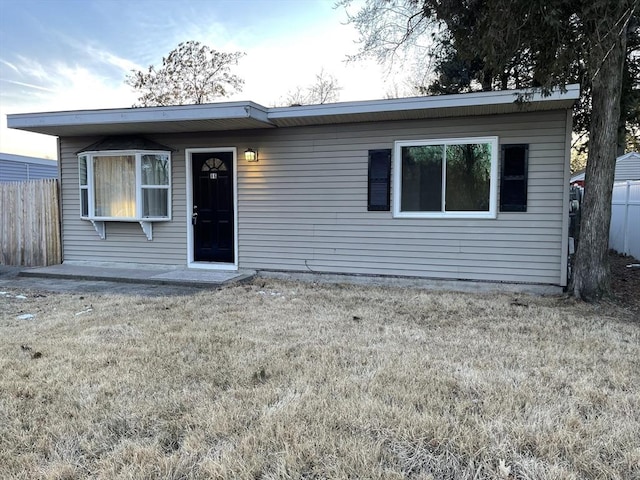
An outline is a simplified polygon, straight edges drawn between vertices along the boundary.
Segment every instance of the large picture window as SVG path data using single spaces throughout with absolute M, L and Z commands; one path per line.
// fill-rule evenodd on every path
M 496 210 L 497 176 L 497 137 L 418 141 L 399 141 L 395 143 L 394 180 L 394 216 L 401 217 L 428 218 L 442 217 L 485 218 L 494 218 Z
M 79 180 L 81 217 L 93 220 L 149 221 L 156 220 L 166 220 L 170 218 L 170 154 L 166 152 L 138 151 L 127 151 L 113 152 L 83 152 L 79 157 Z

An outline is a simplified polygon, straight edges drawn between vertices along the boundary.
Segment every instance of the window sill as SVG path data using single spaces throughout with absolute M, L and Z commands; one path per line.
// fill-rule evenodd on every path
M 122 217 L 95 217 L 81 216 L 80 219 L 89 221 L 112 222 L 162 222 L 170 221 L 172 219 L 169 217 L 150 217 L 146 218 Z
M 496 219 L 496 212 L 461 212 L 457 213 L 453 212 L 448 212 L 444 213 L 440 212 L 394 212 L 393 217 L 396 218 L 429 219 Z

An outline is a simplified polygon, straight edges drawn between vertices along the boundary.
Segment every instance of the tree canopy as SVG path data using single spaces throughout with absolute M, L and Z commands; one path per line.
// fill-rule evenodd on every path
M 241 52 L 226 53 L 217 51 L 196 41 L 187 41 L 180 44 L 162 59 L 162 66 L 158 68 L 152 65 L 145 71 L 133 71 L 126 79 L 126 83 L 131 86 L 140 93 L 136 107 L 199 104 L 210 102 L 219 97 L 225 97 L 236 91 L 241 91 L 244 81 L 236 75 L 231 73 L 231 67 L 237 65 L 238 61 L 245 54 Z
M 593 52 L 591 45 L 595 39 L 586 38 L 588 22 L 605 21 L 608 12 L 625 3 L 629 13 L 617 27 L 627 27 L 627 41 L 618 147 L 619 156 L 626 149 L 640 148 L 638 133 L 640 129 L 640 41 L 637 2 L 632 0 L 617 4 L 610 0 L 587 1 L 541 0 L 470 0 L 462 3 L 452 0 L 369 0 L 349 20 L 360 32 L 360 52 L 351 59 L 373 56 L 384 62 L 412 63 L 413 91 L 422 94 L 443 94 L 509 88 L 539 87 L 544 90 L 569 83 L 581 83 L 582 96 L 574 111 L 575 147 L 584 152 L 587 148 L 591 106 L 591 77 L 587 69 Z M 339 4 L 347 8 L 353 0 L 342 0 Z
M 638 0 L 465 0 L 368 0 L 350 19 L 361 33 L 361 55 L 374 55 L 383 60 L 392 59 L 405 48 L 429 58 L 434 68 L 429 82 L 422 86 L 425 93 L 456 93 L 479 89 L 486 90 L 519 87 L 539 88 L 544 93 L 576 81 L 581 83 L 584 94 L 575 114 L 577 131 L 589 131 L 589 139 L 585 199 L 572 290 L 577 297 L 592 300 L 607 294 L 609 287 L 607 256 L 611 206 L 611 196 L 616 156 L 628 128 L 638 128 L 638 72 L 640 61 L 638 54 Z M 344 0 L 338 4 L 348 7 L 352 1 Z

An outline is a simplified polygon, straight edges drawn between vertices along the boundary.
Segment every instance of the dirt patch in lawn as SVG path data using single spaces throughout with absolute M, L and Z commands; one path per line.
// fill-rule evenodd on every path
M 640 321 L 640 268 L 632 268 L 627 266 L 633 264 L 640 264 L 639 260 L 633 257 L 620 254 L 611 251 L 609 256 L 611 272 L 611 281 L 612 293 L 615 300 L 632 311 L 637 320 Z

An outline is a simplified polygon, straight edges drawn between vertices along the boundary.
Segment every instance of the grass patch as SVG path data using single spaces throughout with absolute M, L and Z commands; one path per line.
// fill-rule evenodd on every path
M 614 306 L 589 307 L 566 299 L 505 295 L 480 295 L 401 289 L 259 281 L 187 296 L 149 297 L 9 292 L 0 298 L 0 478 L 174 478 L 204 478 L 557 479 L 640 479 L 640 324 Z

